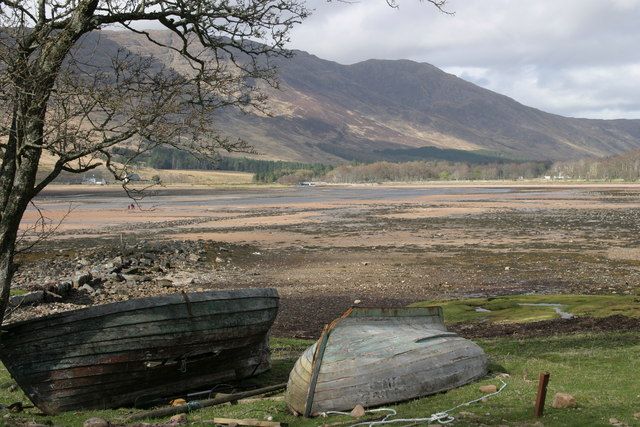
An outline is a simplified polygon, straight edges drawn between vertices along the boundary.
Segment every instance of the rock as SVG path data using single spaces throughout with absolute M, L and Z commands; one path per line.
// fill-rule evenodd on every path
M 201 259 L 199 255 L 193 253 L 188 256 L 188 261 L 193 262 L 199 262 Z
M 122 282 L 126 280 L 122 275 L 116 272 L 112 272 L 109 276 L 110 279 L 115 282 Z
M 124 270 L 123 273 L 127 275 L 136 275 L 140 273 L 140 269 L 136 267 L 132 267 Z
M 95 289 L 89 285 L 87 284 L 83 284 L 79 289 L 80 291 L 84 291 L 90 294 L 93 294 L 95 291 Z
M 175 399 L 170 402 L 170 405 L 173 406 L 179 406 L 186 405 L 187 403 L 185 399 L 179 398 L 180 399 Z
M 145 258 L 141 258 L 139 261 L 139 265 L 143 266 L 147 266 L 147 267 L 152 265 L 153 264 L 152 260 Z
M 88 284 L 93 279 L 93 275 L 89 272 L 85 273 L 76 273 L 76 277 L 74 281 L 76 286 L 80 287 L 85 284 Z
M 361 300 L 359 299 L 355 299 L 357 300 L 354 300 L 353 304 L 360 304 L 361 302 Z
M 171 280 L 167 279 L 156 279 L 156 284 L 160 286 L 167 287 L 171 287 L 173 286 L 173 282 Z
M 95 277 L 88 283 L 87 284 L 94 288 L 99 286 L 103 283 L 103 279 L 100 277 Z
M 56 288 L 54 292 L 64 297 L 64 296 L 68 295 L 71 291 L 73 286 L 72 283 L 67 281 L 68 282 L 62 282 L 55 286 L 55 288 Z
M 479 391 L 486 394 L 493 393 L 497 392 L 497 386 L 492 384 L 490 385 L 488 385 L 480 386 Z
M 622 427 L 628 427 L 628 424 L 624 423 L 624 422 L 619 420 L 616 418 L 610 418 L 609 420 L 609 424 L 613 425 L 611 426 Z
M 218 257 L 216 257 L 215 260 L 216 263 L 224 263 L 224 260 L 222 258 Z
M 505 272 L 506 271 L 509 271 L 511 269 L 509 268 L 511 267 L 508 266 L 504 267 Z
M 360 418 L 364 416 L 365 414 L 365 410 L 363 406 L 358 404 L 353 409 L 350 414 L 353 418 Z
M 140 275 L 130 274 L 123 274 L 122 276 L 125 281 L 133 283 L 134 282 L 139 281 L 141 277 Z
M 363 264 L 361 265 L 365 266 L 369 265 L 369 262 L 365 262 L 367 261 L 361 263 Z
M 41 291 L 36 291 L 27 293 L 22 295 L 17 295 L 10 298 L 9 302 L 9 306 L 12 307 L 36 304 L 43 301 L 45 297 L 45 292 L 40 290 Z
M 88 419 L 83 423 L 83 427 L 110 427 L 111 423 L 106 420 L 99 418 L 96 417 Z
M 176 425 L 182 424 L 186 424 L 187 422 L 187 415 L 185 414 L 179 414 L 172 416 L 169 420 L 169 424 Z
M 552 407 L 558 409 L 575 407 L 577 404 L 575 398 L 571 395 L 567 393 L 556 393 L 553 398 Z

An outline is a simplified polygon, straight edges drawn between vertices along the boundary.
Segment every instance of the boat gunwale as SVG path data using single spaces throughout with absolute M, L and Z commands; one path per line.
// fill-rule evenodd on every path
M 93 306 L 84 307 L 76 309 L 0 325 L 3 332 L 22 327 L 50 321 L 65 320 L 54 325 L 70 323 L 117 314 L 127 313 L 132 311 L 190 303 L 204 303 L 217 300 L 237 300 L 257 298 L 269 298 L 280 299 L 276 288 L 240 288 L 242 289 L 214 290 L 195 292 L 184 292 L 138 298 Z M 245 292 L 249 294 L 243 295 L 233 295 Z M 90 312 L 90 316 L 81 316 Z M 219 298 L 203 298 L 207 296 Z M 160 304 L 156 302 L 165 302 Z M 53 325 L 44 325 L 48 327 Z

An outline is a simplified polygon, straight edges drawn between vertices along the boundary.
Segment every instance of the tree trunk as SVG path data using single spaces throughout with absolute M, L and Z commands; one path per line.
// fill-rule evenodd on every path
M 13 146 L 24 147 L 21 153 L 10 148 L 6 150 L 0 177 L 0 183 L 2 183 L 2 199 L 5 203 L 0 214 L 0 287 L 0 326 L 2 324 L 10 296 L 11 283 L 15 269 L 14 261 L 16 241 L 21 220 L 30 201 L 34 195 L 33 191 L 41 153 L 42 149 L 40 148 L 43 136 L 43 111 L 33 115 L 25 115 L 15 114 L 9 143 L 9 147 L 15 142 Z M 7 157 L 13 154 L 13 159 Z

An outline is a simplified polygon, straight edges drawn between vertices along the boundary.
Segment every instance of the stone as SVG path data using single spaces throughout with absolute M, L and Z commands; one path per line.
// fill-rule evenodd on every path
M 497 386 L 492 384 L 490 385 L 486 385 L 480 386 L 480 392 L 488 394 L 497 392 Z
M 552 407 L 558 409 L 575 407 L 577 405 L 576 400 L 573 396 L 567 393 L 561 393 L 559 392 L 554 395 L 552 403 Z
M 187 422 L 187 415 L 185 414 L 179 414 L 172 416 L 169 421 L 169 424 L 176 425 L 182 424 L 186 424 Z
M 216 257 L 215 260 L 216 263 L 222 263 L 225 261 L 222 258 L 218 257 Z
M 76 274 L 76 277 L 74 282 L 77 287 L 81 287 L 82 285 L 90 283 L 93 278 L 93 275 L 89 272 L 85 273 L 81 272 Z
M 110 422 L 106 420 L 99 418 L 96 417 L 88 419 L 83 423 L 83 427 L 110 427 Z
M 171 406 L 179 406 L 186 405 L 187 403 L 185 399 L 179 398 L 180 399 L 175 399 L 170 402 Z
M 633 417 L 638 420 L 640 420 L 640 412 L 637 412 L 633 414 Z
M 363 406 L 358 404 L 353 409 L 350 414 L 353 418 L 360 418 L 364 416 L 365 414 L 365 410 Z
M 167 279 L 156 279 L 156 283 L 158 286 L 169 287 L 173 286 L 173 282 L 171 280 Z
M 95 289 L 89 285 L 87 284 L 83 284 L 79 289 L 79 290 L 84 291 L 90 294 L 93 294 L 95 291 Z
M 357 304 L 356 305 L 361 303 L 361 300 L 359 299 L 355 299 L 357 300 L 354 300 L 353 304 Z
M 122 276 L 125 281 L 130 282 L 132 283 L 137 281 L 140 280 L 141 276 L 140 275 L 130 274 L 123 274 Z
M 141 258 L 139 261 L 139 265 L 144 266 L 150 266 L 153 264 L 152 260 L 145 258 Z
M 201 259 L 199 255 L 193 253 L 188 256 L 188 261 L 193 262 L 199 262 Z

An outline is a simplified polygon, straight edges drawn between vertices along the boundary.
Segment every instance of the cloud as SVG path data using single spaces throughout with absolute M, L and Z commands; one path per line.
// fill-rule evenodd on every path
M 388 59 L 409 59 L 433 64 L 476 84 L 509 96 L 525 104 L 547 111 L 570 116 L 598 118 L 640 118 L 640 51 L 637 47 L 640 36 L 640 0 L 539 0 L 531 3 L 518 0 L 449 0 L 448 7 L 455 15 L 444 15 L 424 1 L 401 0 L 399 9 L 390 9 L 384 0 L 363 0 L 352 4 L 311 0 L 307 4 L 316 9 L 314 15 L 296 29 L 292 35 L 292 47 L 308 51 L 323 58 L 349 64 L 371 58 Z

